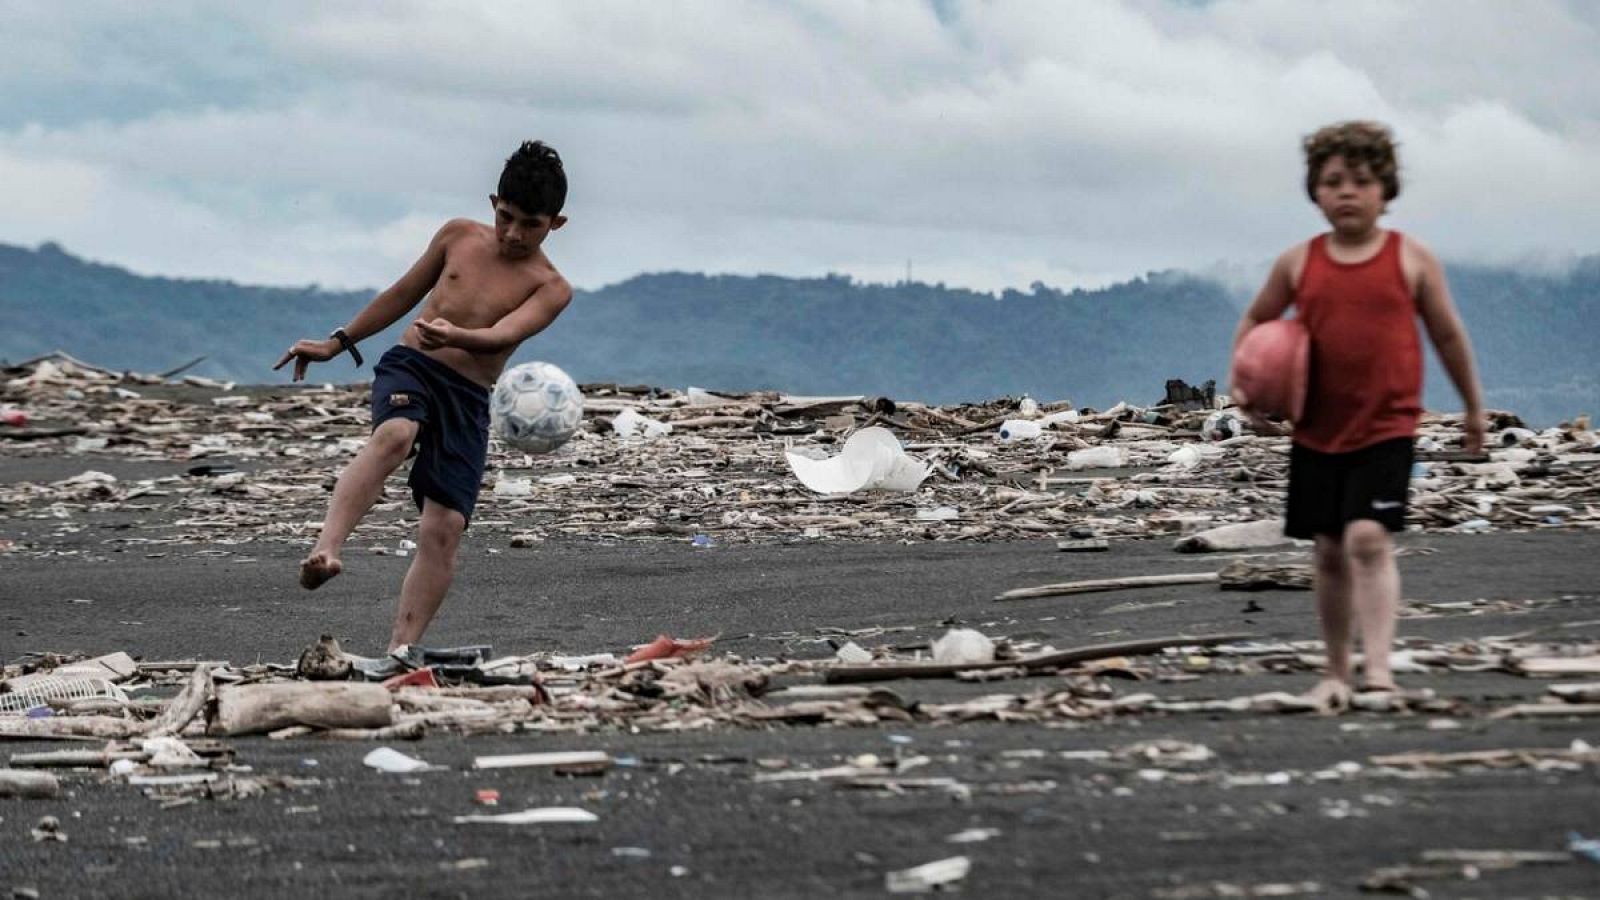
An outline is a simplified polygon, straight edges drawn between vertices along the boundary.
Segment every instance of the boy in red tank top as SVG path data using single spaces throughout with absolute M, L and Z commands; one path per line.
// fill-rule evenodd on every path
M 1280 317 L 1292 304 L 1311 338 L 1311 370 L 1304 413 L 1293 429 L 1286 523 L 1289 536 L 1315 539 L 1315 588 L 1329 669 L 1309 696 L 1330 712 L 1347 706 L 1352 690 L 1395 691 L 1390 659 L 1401 588 L 1390 533 L 1403 530 L 1414 435 L 1422 410 L 1422 352 L 1417 320 L 1419 316 L 1466 407 L 1464 450 L 1481 452 L 1486 427 L 1470 342 L 1449 294 L 1442 266 L 1429 250 L 1413 238 L 1379 227 L 1378 220 L 1400 189 L 1394 143 L 1387 127 L 1372 122 L 1346 122 L 1323 128 L 1304 140 L 1307 191 L 1332 229 L 1282 253 L 1239 325 L 1234 347 L 1252 326 Z M 1364 653 L 1364 678 L 1357 689 L 1352 676 L 1352 644 L 1358 630 Z M 1234 387 L 1234 400 L 1247 411 L 1250 399 Z

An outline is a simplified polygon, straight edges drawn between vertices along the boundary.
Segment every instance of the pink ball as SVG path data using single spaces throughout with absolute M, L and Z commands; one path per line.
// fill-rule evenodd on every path
M 1309 375 L 1310 340 L 1308 332 L 1300 322 L 1289 319 L 1277 319 L 1258 324 L 1247 333 L 1237 347 L 1233 360 L 1232 384 L 1243 394 L 1250 410 L 1294 422 L 1303 414 Z

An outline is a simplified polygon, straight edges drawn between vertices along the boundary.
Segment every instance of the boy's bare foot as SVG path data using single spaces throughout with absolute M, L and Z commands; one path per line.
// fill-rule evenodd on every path
M 341 573 L 342 565 L 339 559 L 325 552 L 314 552 L 300 563 L 300 583 L 304 589 L 314 590 Z
M 1303 696 L 1317 706 L 1318 710 L 1326 714 L 1342 712 L 1350 706 L 1351 692 L 1349 685 L 1340 679 L 1330 677 L 1323 679 Z

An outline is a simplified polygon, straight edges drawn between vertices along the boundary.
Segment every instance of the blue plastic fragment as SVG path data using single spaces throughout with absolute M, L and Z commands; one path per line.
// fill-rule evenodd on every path
M 1568 851 L 1576 855 L 1595 863 L 1600 864 L 1600 839 L 1585 838 L 1576 831 L 1568 833 Z

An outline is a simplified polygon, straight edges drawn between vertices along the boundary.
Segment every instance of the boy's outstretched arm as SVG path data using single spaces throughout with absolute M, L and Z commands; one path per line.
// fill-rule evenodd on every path
M 1281 255 L 1275 262 L 1258 294 L 1243 314 L 1235 332 L 1230 350 L 1230 359 L 1245 335 L 1257 325 L 1281 317 L 1293 299 L 1294 250 L 1290 250 Z M 1230 365 L 1229 380 L 1229 394 L 1233 401 L 1250 419 L 1257 431 L 1266 434 L 1281 432 L 1281 428 L 1268 422 L 1250 408 L 1249 399 L 1233 382 L 1233 375 Z
M 510 349 L 543 330 L 565 309 L 572 297 L 572 289 L 564 279 L 557 277 L 540 287 L 514 310 L 488 328 L 469 329 L 456 326 L 441 318 L 430 321 L 420 319 L 416 321 L 420 343 L 424 349 L 455 347 L 475 353 L 496 353 Z
M 1430 338 L 1444 366 L 1466 407 L 1464 449 L 1473 453 L 1482 452 L 1486 430 L 1486 421 L 1471 343 L 1451 297 L 1442 266 L 1432 252 L 1419 244 L 1412 243 L 1418 265 L 1418 307 Z
M 356 343 L 383 330 L 417 305 L 434 286 L 443 270 L 447 245 L 463 227 L 463 220 L 452 220 L 441 227 L 419 259 L 394 284 L 374 297 L 343 329 L 351 342 Z M 332 337 L 322 340 L 306 339 L 296 342 L 272 368 L 279 369 L 291 360 L 295 361 L 293 381 L 303 381 L 309 363 L 330 360 L 342 351 L 342 344 Z

